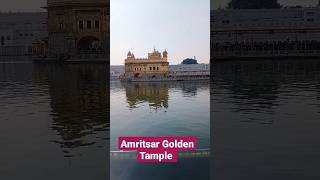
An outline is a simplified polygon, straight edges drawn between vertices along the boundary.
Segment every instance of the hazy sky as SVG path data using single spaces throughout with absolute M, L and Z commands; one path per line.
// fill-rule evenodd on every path
M 277 1 L 281 4 L 295 6 L 293 5 L 309 6 L 313 6 L 317 5 L 318 1 L 319 0 L 279 0 Z M 211 7 L 215 9 L 219 8 L 220 7 L 222 8 L 226 6 L 228 2 L 232 1 L 230 0 L 211 0 L 212 4 L 211 2 Z
M 208 63 L 210 55 L 210 32 L 209 28 L 210 0 L 111 0 L 111 65 L 123 64 L 129 50 L 135 54 L 135 57 L 147 57 L 147 53 L 153 50 L 154 45 L 159 51 L 167 50 L 170 64 L 179 64 L 183 59 L 196 57 L 200 63 Z

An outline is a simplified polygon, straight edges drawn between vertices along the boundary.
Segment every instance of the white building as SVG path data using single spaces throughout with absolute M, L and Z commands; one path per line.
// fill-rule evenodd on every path
M 293 8 L 271 9 L 227 9 L 213 10 L 211 13 L 211 58 L 217 60 L 221 59 L 250 58 L 276 58 L 315 57 L 320 57 L 320 8 L 312 7 L 314 8 Z
M 209 73 L 210 69 L 210 64 L 180 64 L 176 65 L 170 65 L 169 67 L 169 71 L 180 72 L 197 72 L 208 71 Z
M 125 67 L 122 65 L 111 65 L 110 68 L 110 80 L 119 80 L 119 77 L 124 74 L 125 71 Z
M 48 36 L 47 29 L 47 13 L 37 12 L 39 13 L 0 13 L 0 56 L 21 56 L 30 55 L 32 50 L 32 44 L 33 40 L 38 39 L 42 39 Z
M 212 43 L 229 43 L 254 41 L 255 42 L 282 41 L 305 40 L 320 40 L 320 8 L 284 8 L 282 9 L 229 9 L 213 10 L 211 13 L 211 26 L 212 30 L 211 33 Z

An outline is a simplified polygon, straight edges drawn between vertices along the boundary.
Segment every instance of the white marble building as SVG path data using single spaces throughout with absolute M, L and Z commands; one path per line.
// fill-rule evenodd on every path
M 221 43 L 226 44 L 238 42 L 261 42 L 284 41 L 309 40 L 320 40 L 320 8 L 314 7 L 310 8 L 293 8 L 271 9 L 227 9 L 211 10 L 211 35 L 212 43 Z
M 32 50 L 32 43 L 34 39 L 42 39 L 48 36 L 47 29 L 47 13 L 38 12 L 36 13 L 0 13 L 0 56 L 23 56 L 30 55 Z

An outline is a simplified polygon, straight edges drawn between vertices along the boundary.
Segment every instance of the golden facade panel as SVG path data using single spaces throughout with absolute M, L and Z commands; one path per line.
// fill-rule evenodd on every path
M 168 76 L 168 68 L 169 64 L 167 56 L 168 56 L 167 50 L 166 52 L 165 50 L 162 54 L 158 51 L 154 49 L 154 51 L 150 53 L 148 53 L 148 58 L 135 58 L 134 54 L 133 53 L 129 51 L 125 60 L 125 76 L 128 78 L 140 78 L 155 77 L 159 78 Z

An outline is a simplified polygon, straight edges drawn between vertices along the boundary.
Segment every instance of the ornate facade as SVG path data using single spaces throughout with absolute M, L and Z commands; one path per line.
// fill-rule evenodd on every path
M 220 9 L 211 11 L 211 58 L 218 60 L 240 58 L 257 58 L 262 57 L 267 58 L 302 57 L 320 57 L 320 8 L 312 7 L 305 7 L 303 8 L 292 8 L 270 9 Z
M 48 0 L 48 22 L 49 42 L 48 40 L 49 55 L 55 57 L 65 56 L 73 58 L 104 58 L 108 61 L 109 53 L 109 20 L 110 18 L 109 1 L 103 0 Z
M 148 58 L 135 58 L 134 54 L 133 53 L 129 51 L 125 60 L 125 77 L 128 78 L 157 78 L 166 77 L 168 74 L 168 68 L 169 64 L 168 59 L 168 54 L 165 50 L 162 54 L 158 51 L 154 49 L 154 51 L 150 53 L 148 53 Z

